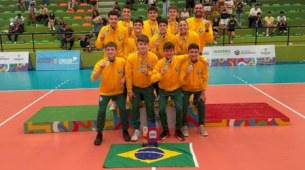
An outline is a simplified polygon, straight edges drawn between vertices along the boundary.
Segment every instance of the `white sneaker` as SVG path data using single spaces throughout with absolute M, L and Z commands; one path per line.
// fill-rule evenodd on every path
M 182 126 L 182 128 L 181 129 L 184 136 L 187 137 L 189 136 L 188 129 L 188 127 L 186 126 Z
M 208 132 L 207 131 L 203 125 L 200 125 L 198 129 L 200 134 L 201 135 L 205 137 L 208 136 Z
M 213 44 L 216 45 L 217 45 L 217 41 L 213 41 Z
M 113 100 L 110 107 L 110 111 L 112 111 L 116 110 L 116 109 L 118 106 L 116 102 L 114 101 Z
M 230 40 L 230 44 L 233 44 L 233 40 Z
M 131 141 L 138 141 L 140 136 L 140 131 L 137 129 L 136 128 L 132 137 L 131 136 Z

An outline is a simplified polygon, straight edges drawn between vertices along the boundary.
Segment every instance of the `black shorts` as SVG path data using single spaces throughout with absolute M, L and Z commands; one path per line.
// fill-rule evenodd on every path
M 228 29 L 229 32 L 234 32 L 236 30 L 234 29 Z
M 186 0 L 186 6 L 187 10 L 189 8 L 194 8 L 195 5 L 195 1 L 193 0 Z

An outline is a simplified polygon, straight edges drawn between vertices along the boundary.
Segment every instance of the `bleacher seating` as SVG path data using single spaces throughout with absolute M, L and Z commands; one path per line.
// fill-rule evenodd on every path
M 32 35 L 26 33 L 50 33 L 48 34 L 41 34 L 35 35 L 35 42 L 39 44 L 40 43 L 45 45 L 46 43 L 55 44 L 54 47 L 59 47 L 57 36 L 52 36 L 47 27 L 43 25 L 27 25 L 27 19 L 28 15 L 27 11 L 18 10 L 15 1 L 5 0 L 0 0 L 0 32 L 7 32 L 10 19 L 14 18 L 19 13 L 21 13 L 25 19 L 25 31 L 24 35 L 19 36 L 19 40 L 18 43 L 25 43 L 31 45 Z M 54 12 L 57 18 L 62 17 L 65 21 L 65 22 L 71 25 L 75 32 L 80 33 L 89 32 L 92 28 L 91 22 L 92 10 L 89 4 L 78 4 L 75 12 L 67 12 L 67 0 L 57 0 L 51 2 L 47 7 L 50 12 Z M 281 0 L 275 1 L 261 0 L 261 8 L 263 12 L 263 17 L 268 11 L 272 11 L 274 17 L 276 17 L 281 10 L 285 11 L 287 21 L 289 25 L 305 25 L 305 0 L 289 0 L 291 1 Z M 256 33 L 254 29 L 239 29 L 235 31 L 237 36 L 234 42 L 243 43 L 253 42 L 253 38 L 255 37 Z M 147 17 L 147 5 L 143 3 L 138 3 L 137 0 L 135 5 L 137 10 L 132 12 L 132 16 L 133 18 L 141 16 L 145 20 Z M 300 28 L 291 28 L 291 39 L 299 39 L 304 40 L 305 32 L 304 28 L 298 27 Z M 273 40 L 267 39 L 263 43 L 269 43 L 275 41 L 281 42 L 286 40 L 288 38 L 283 36 L 279 36 L 277 37 L 273 37 Z M 181 11 L 184 7 L 185 0 L 171 0 L 171 4 L 177 4 Z M 245 12 L 243 18 L 243 25 L 247 26 L 248 21 L 247 16 L 250 10 L 248 5 L 244 10 Z M 6 36 L 2 36 L 2 42 L 5 44 L 10 45 Z M 121 9 L 124 5 L 125 0 L 118 0 Z M 157 5 L 162 12 L 162 1 L 158 1 Z M 102 11 L 100 15 L 106 16 L 108 11 Z M 38 0 L 36 8 L 39 9 L 40 0 Z M 99 5 L 102 6 L 105 1 L 100 1 Z M 113 6 L 108 4 L 107 3 L 106 8 L 110 8 Z M 260 32 L 259 37 L 264 37 Z M 77 39 L 80 34 L 76 34 L 76 39 Z M 76 47 L 79 43 L 75 43 Z M 220 38 L 218 41 L 222 41 Z M 38 47 L 41 45 L 35 45 Z

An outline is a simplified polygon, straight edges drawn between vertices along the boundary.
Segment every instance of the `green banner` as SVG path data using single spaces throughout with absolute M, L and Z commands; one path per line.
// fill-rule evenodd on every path
M 175 143 L 167 143 L 165 144 L 161 144 L 157 147 L 143 147 L 139 144 L 112 144 L 109 151 L 103 166 L 106 168 L 143 167 L 199 167 L 195 156 L 193 152 L 192 145 L 189 143 L 183 143 L 179 144 Z

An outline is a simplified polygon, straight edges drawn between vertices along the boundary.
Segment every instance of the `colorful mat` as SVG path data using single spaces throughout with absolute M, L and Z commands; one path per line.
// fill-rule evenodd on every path
M 206 104 L 206 126 L 208 127 L 245 126 L 276 126 L 289 125 L 290 119 L 286 116 L 266 103 L 233 103 L 229 104 Z M 98 106 L 94 105 L 85 105 L 81 106 L 60 106 L 44 107 L 24 123 L 24 133 L 36 133 L 59 132 L 66 132 L 89 131 L 95 130 L 96 126 L 96 121 Z M 108 106 L 106 117 L 105 130 L 121 129 L 121 124 L 118 111 L 110 111 Z M 188 107 L 188 127 L 198 127 L 198 116 L 196 107 Z M 175 128 L 175 108 L 168 105 L 167 112 L 169 127 L 171 128 Z M 145 125 L 146 114 L 141 114 L 141 120 Z M 157 127 L 160 128 L 160 123 L 157 119 Z M 155 108 L 155 113 L 158 114 L 158 108 Z M 141 111 L 145 112 L 145 108 L 141 108 Z M 131 113 L 128 117 L 131 118 Z M 131 119 L 128 121 L 132 123 Z
M 170 143 L 172 144 L 166 143 L 168 144 L 161 144 L 157 147 L 143 147 L 139 144 L 112 144 L 109 151 L 104 163 L 103 167 L 108 168 L 126 168 L 147 167 L 199 167 L 197 162 L 196 157 L 193 152 L 192 144 L 188 143 L 179 143 L 181 144 L 174 143 Z

